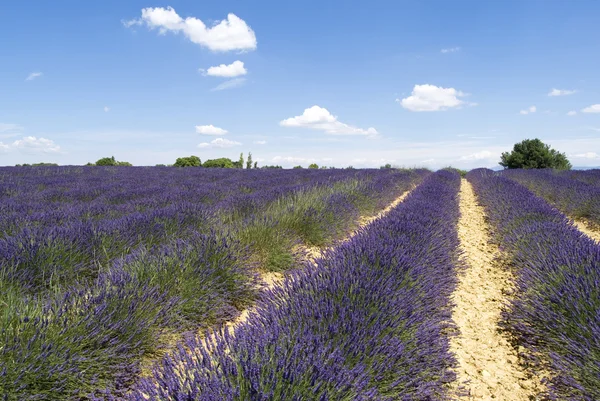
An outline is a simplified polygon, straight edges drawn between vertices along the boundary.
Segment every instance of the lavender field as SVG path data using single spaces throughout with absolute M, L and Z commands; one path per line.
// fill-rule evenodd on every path
M 576 218 L 595 228 L 600 222 L 598 171 L 471 170 L 463 179 L 457 170 L 383 169 L 261 170 L 154 167 L 80 167 L 0 167 L 0 400 L 443 400 L 476 397 L 487 376 L 475 377 L 452 341 L 476 354 L 482 348 L 466 341 L 466 326 L 457 316 L 457 298 L 465 286 L 465 273 L 477 263 L 506 272 L 513 284 L 499 283 L 505 297 L 498 300 L 497 328 L 515 365 L 514 377 L 485 366 L 472 366 L 491 376 L 512 395 L 511 385 L 522 387 L 515 399 L 600 400 L 600 245 L 575 228 Z M 468 236 L 478 237 L 484 230 L 497 251 L 488 263 L 469 256 Z M 460 228 L 465 209 L 465 190 L 472 188 L 484 222 L 466 232 Z M 485 281 L 497 279 L 484 276 L 472 291 L 485 295 Z M 274 274 L 281 278 L 274 283 L 266 279 Z M 473 315 L 470 321 L 476 328 L 479 316 Z M 367 216 L 380 216 L 367 224 Z

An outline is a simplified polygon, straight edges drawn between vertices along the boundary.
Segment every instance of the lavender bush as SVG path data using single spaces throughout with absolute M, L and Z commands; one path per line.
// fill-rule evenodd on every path
M 284 261 L 277 264 L 288 268 L 294 261 L 289 259 L 292 245 L 305 239 L 291 217 L 312 209 L 314 226 L 331 228 L 322 241 L 329 241 L 353 225 L 351 217 L 378 207 L 427 175 L 426 171 L 333 170 L 319 171 L 266 171 L 107 167 L 0 168 L 0 392 L 6 400 L 58 400 L 102 397 L 105 390 L 114 397 L 124 393 L 139 373 L 141 356 L 157 351 L 159 335 L 165 331 L 203 328 L 232 318 L 253 301 L 258 291 L 255 269 L 261 258 L 255 257 L 257 236 L 243 236 L 248 226 L 261 227 L 265 233 L 263 241 L 274 234 L 279 239 L 270 255 Z
M 503 326 L 513 334 L 517 345 L 522 345 L 527 348 L 529 361 L 534 371 L 539 372 L 543 366 L 551 372 L 547 397 L 556 400 L 581 400 L 592 401 L 600 398 L 600 246 L 573 227 L 564 215 L 518 183 L 485 169 L 472 170 L 466 177 L 473 183 L 480 202 L 484 205 L 493 229 L 494 237 L 508 256 L 510 265 L 515 272 L 517 289 L 516 294 L 503 314 Z
M 127 398 L 131 400 L 203 400 L 435 400 L 448 398 L 446 383 L 455 379 L 451 368 L 455 362 L 449 351 L 447 334 L 452 326 L 450 296 L 456 284 L 455 270 L 458 263 L 458 240 L 457 235 L 459 174 L 441 171 L 427 178 L 403 203 L 348 242 L 326 254 L 316 267 L 308 266 L 291 274 L 282 285 L 268 292 L 247 321 L 236 328 L 234 334 L 222 329 L 207 341 L 194 337 L 181 344 L 178 351 L 166 357 L 150 378 L 144 379 Z
M 530 190 L 550 203 L 569 216 L 576 219 L 582 218 L 587 220 L 600 228 L 600 186 L 594 184 L 571 178 L 572 172 L 556 172 L 550 169 L 542 170 L 504 170 L 501 175 L 516 181 L 525 186 Z M 592 176 L 593 172 L 585 172 L 587 177 Z

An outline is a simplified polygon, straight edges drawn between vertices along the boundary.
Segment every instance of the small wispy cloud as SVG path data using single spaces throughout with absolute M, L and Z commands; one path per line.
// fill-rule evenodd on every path
M 461 50 L 461 47 L 450 47 L 452 48 L 447 48 L 441 49 L 441 53 L 445 54 L 449 53 L 453 53 L 458 52 Z
M 560 96 L 564 96 L 571 95 L 577 93 L 577 90 L 564 90 L 553 88 L 548 94 L 548 96 L 553 97 Z
M 246 80 L 245 78 L 235 78 L 222 83 L 219 85 L 211 89 L 211 91 L 218 91 L 236 88 L 241 86 L 245 84 Z
M 523 115 L 532 114 L 536 112 L 537 110 L 536 106 L 531 106 L 528 108 L 520 111 L 519 114 Z
M 566 113 L 568 117 L 569 116 L 575 116 L 577 113 L 578 112 L 573 110 L 571 111 L 570 111 Z
M 228 133 L 228 131 L 219 127 L 218 127 L 211 125 L 203 125 L 201 126 L 195 126 L 195 129 L 198 134 L 209 135 L 224 135 Z
M 26 79 L 26 81 L 30 81 L 42 76 L 44 74 L 41 72 L 31 72 Z
M 258 141 L 254 141 L 253 143 L 259 145 L 263 145 L 267 144 L 267 141 L 265 140 L 256 140 Z
M 196 146 L 199 148 L 228 148 L 242 145 L 242 143 L 236 141 L 230 140 L 223 138 L 217 138 L 210 142 L 201 143 Z
M 600 104 L 595 104 L 580 110 L 584 113 L 600 113 Z
M 206 70 L 202 69 L 199 69 L 199 72 L 206 76 L 223 77 L 227 78 L 231 78 L 241 76 L 247 74 L 247 70 L 244 66 L 244 62 L 238 60 L 229 65 L 221 64 L 218 66 L 214 66 L 210 67 Z
M 106 106 L 103 108 L 104 112 L 109 112 L 110 110 L 111 109 L 107 106 Z

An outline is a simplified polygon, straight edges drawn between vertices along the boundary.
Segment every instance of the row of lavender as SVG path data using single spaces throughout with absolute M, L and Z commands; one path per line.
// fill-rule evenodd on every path
M 584 219 L 596 226 L 600 226 L 600 170 L 582 171 L 554 171 L 550 169 L 539 170 L 533 169 L 528 170 L 510 169 L 502 171 L 502 175 L 520 183 L 547 201 L 572 218 L 577 219 Z
M 155 368 L 153 376 L 143 380 L 127 398 L 135 401 L 162 400 L 216 401 L 237 400 L 427 400 L 447 399 L 447 384 L 455 378 L 452 369 L 455 362 L 449 351 L 447 334 L 452 326 L 450 296 L 456 284 L 456 266 L 458 262 L 458 238 L 456 232 L 460 178 L 456 172 L 440 171 L 430 176 L 397 207 L 346 243 L 325 255 L 316 267 L 310 266 L 289 276 L 282 286 L 269 291 L 246 322 L 237 327 L 234 332 L 220 331 L 208 340 L 192 337 L 179 346 L 179 351 L 165 358 L 161 366 Z
M 259 288 L 253 262 L 253 239 L 243 235 L 261 230 L 287 239 L 286 247 L 303 240 L 292 224 L 284 225 L 282 216 L 304 214 L 310 208 L 315 225 L 327 225 L 334 217 L 339 229 L 351 227 L 352 218 L 364 204 L 373 203 L 378 206 L 421 180 L 425 171 L 303 171 L 283 172 L 188 169 L 100 168 L 50 168 L 4 169 L 0 207 L 7 213 L 0 216 L 5 232 L 0 241 L 0 391 L 7 400 L 80 399 L 107 387 L 117 392 L 126 390 L 139 373 L 141 357 L 156 352 L 158 337 L 176 331 L 211 325 L 231 319 L 254 300 Z M 327 207 L 342 194 L 345 199 L 344 207 Z
M 550 399 L 565 400 L 599 400 L 600 394 L 600 246 L 579 232 L 564 215 L 520 184 L 490 170 L 480 169 L 468 173 L 467 178 L 473 184 L 480 201 L 485 207 L 493 229 L 494 236 L 509 258 L 509 264 L 515 273 L 517 290 L 514 298 L 503 314 L 503 326 L 513 334 L 517 345 L 525 346 L 528 351 L 528 359 L 535 373 L 539 373 L 545 369 L 550 372 L 548 395 Z

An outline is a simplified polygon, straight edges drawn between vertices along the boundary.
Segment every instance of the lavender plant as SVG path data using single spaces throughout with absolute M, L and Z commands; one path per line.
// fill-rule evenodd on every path
M 282 285 L 268 292 L 247 321 L 236 328 L 234 333 L 222 330 L 205 339 L 193 337 L 180 345 L 178 351 L 166 357 L 150 378 L 143 379 L 127 399 L 136 400 L 318 400 L 435 400 L 448 398 L 446 383 L 455 379 L 451 368 L 455 362 L 448 348 L 451 308 L 450 295 L 456 283 L 455 269 L 458 264 L 458 240 L 457 235 L 459 174 L 442 171 L 427 178 L 403 203 L 348 242 L 329 252 L 319 261 L 317 267 L 308 266 L 291 274 Z
M 504 250 L 515 273 L 517 290 L 514 297 L 503 314 L 503 327 L 511 332 L 515 339 L 515 344 L 524 346 L 528 351 L 528 361 L 536 374 L 545 368 L 551 373 L 546 397 L 555 400 L 583 400 L 590 401 L 600 399 L 600 246 L 577 230 L 564 215 L 518 183 L 488 170 L 480 169 L 471 171 L 467 176 L 483 205 L 493 228 L 494 237 Z

